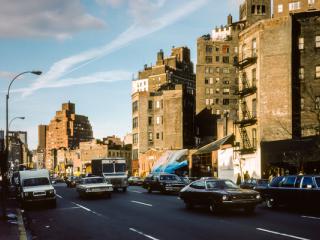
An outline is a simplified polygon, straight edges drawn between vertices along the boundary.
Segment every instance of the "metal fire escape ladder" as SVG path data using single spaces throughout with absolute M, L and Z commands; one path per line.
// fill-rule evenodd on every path
M 252 147 L 247 133 L 246 128 L 242 127 L 243 128 L 239 128 L 241 137 L 243 143 L 243 147 L 244 151 L 246 149 L 251 149 Z

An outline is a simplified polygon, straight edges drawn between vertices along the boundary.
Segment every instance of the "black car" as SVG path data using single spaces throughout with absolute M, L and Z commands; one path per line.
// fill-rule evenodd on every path
M 160 191 L 161 193 L 174 192 L 179 192 L 186 185 L 184 181 L 178 176 L 173 174 L 161 173 L 156 173 L 148 175 L 145 179 L 142 186 L 149 191 L 147 192 L 150 193 L 153 191 Z
M 247 189 L 254 189 L 263 187 L 267 187 L 269 182 L 268 179 L 256 179 L 252 178 L 247 180 L 246 180 L 240 184 L 240 188 Z
M 320 175 L 290 175 L 286 176 L 280 176 L 273 179 L 269 185 L 265 188 L 258 189 L 266 203 L 267 208 L 272 208 L 277 207 L 281 205 L 292 206 L 302 208 L 312 208 L 316 209 L 319 207 L 320 197 Z
M 193 182 L 184 188 L 180 192 L 180 197 L 185 203 L 187 208 L 191 208 L 195 205 L 204 205 L 209 206 L 209 210 L 212 212 L 215 212 L 224 208 L 243 208 L 246 212 L 250 213 L 254 212 L 256 205 L 261 202 L 261 198 L 259 193 L 253 190 L 239 188 L 235 183 L 230 180 L 218 179 L 203 179 Z

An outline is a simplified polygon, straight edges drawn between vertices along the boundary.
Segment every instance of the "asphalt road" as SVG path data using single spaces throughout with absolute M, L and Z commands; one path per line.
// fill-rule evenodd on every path
M 150 239 L 155 240 L 174 239 L 187 240 L 216 239 L 220 240 L 229 239 L 269 239 L 319 239 L 320 233 L 320 214 L 307 214 L 285 209 L 275 211 L 266 209 L 262 205 L 258 207 L 255 214 L 249 216 L 242 211 L 230 211 L 212 215 L 204 208 L 197 208 L 190 210 L 185 209 L 184 203 L 175 195 L 162 195 L 158 193 L 149 194 L 143 189 L 139 187 L 130 187 L 126 193 L 118 192 L 113 193 L 112 198 L 84 199 L 80 199 L 75 189 L 66 188 L 65 184 L 60 184 L 55 186 L 58 196 L 57 208 L 51 209 L 44 207 L 36 207 L 26 210 L 25 214 L 28 221 L 28 227 L 31 234 L 31 239 L 68 239 L 72 240 L 89 239 L 138 239 L 145 240 Z

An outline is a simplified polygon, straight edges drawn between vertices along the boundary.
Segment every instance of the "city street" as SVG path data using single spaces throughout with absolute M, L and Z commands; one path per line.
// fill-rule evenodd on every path
M 129 187 L 127 193 L 119 192 L 113 193 L 112 198 L 90 199 L 80 199 L 75 189 L 67 188 L 65 184 L 55 185 L 58 196 L 56 209 L 41 208 L 29 209 L 25 212 L 28 221 L 29 229 L 33 239 L 154 239 L 193 239 L 197 240 L 204 239 L 243 239 L 315 239 L 319 239 L 320 214 L 304 214 L 287 210 L 273 210 L 265 209 L 262 205 L 258 207 L 256 213 L 252 215 L 247 215 L 241 211 L 230 211 L 213 215 L 203 208 L 196 208 L 192 210 L 185 209 L 184 203 L 175 195 L 162 195 L 158 193 L 149 194 L 140 187 Z

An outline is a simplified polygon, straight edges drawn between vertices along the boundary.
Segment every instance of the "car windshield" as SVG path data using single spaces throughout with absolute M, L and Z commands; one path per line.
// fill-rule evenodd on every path
M 268 185 L 268 180 L 258 180 L 258 184 L 261 185 Z
M 223 188 L 226 189 L 237 189 L 239 188 L 235 183 L 230 180 L 223 180 L 225 181 L 220 181 Z
M 113 173 L 114 171 L 114 164 L 113 163 L 109 163 L 107 164 L 103 164 L 103 173 Z
M 106 182 L 104 178 L 86 178 L 88 179 L 84 179 L 83 183 L 85 184 L 89 184 L 102 183 Z
M 160 180 L 179 180 L 175 177 L 177 176 L 171 175 L 161 175 L 160 178 Z
M 125 172 L 126 170 L 126 164 L 124 163 L 116 163 L 115 166 L 115 172 Z
M 50 183 L 48 178 L 43 177 L 41 178 L 35 178 L 25 179 L 23 182 L 23 186 L 27 186 L 25 187 L 32 186 L 47 185 L 51 184 Z

